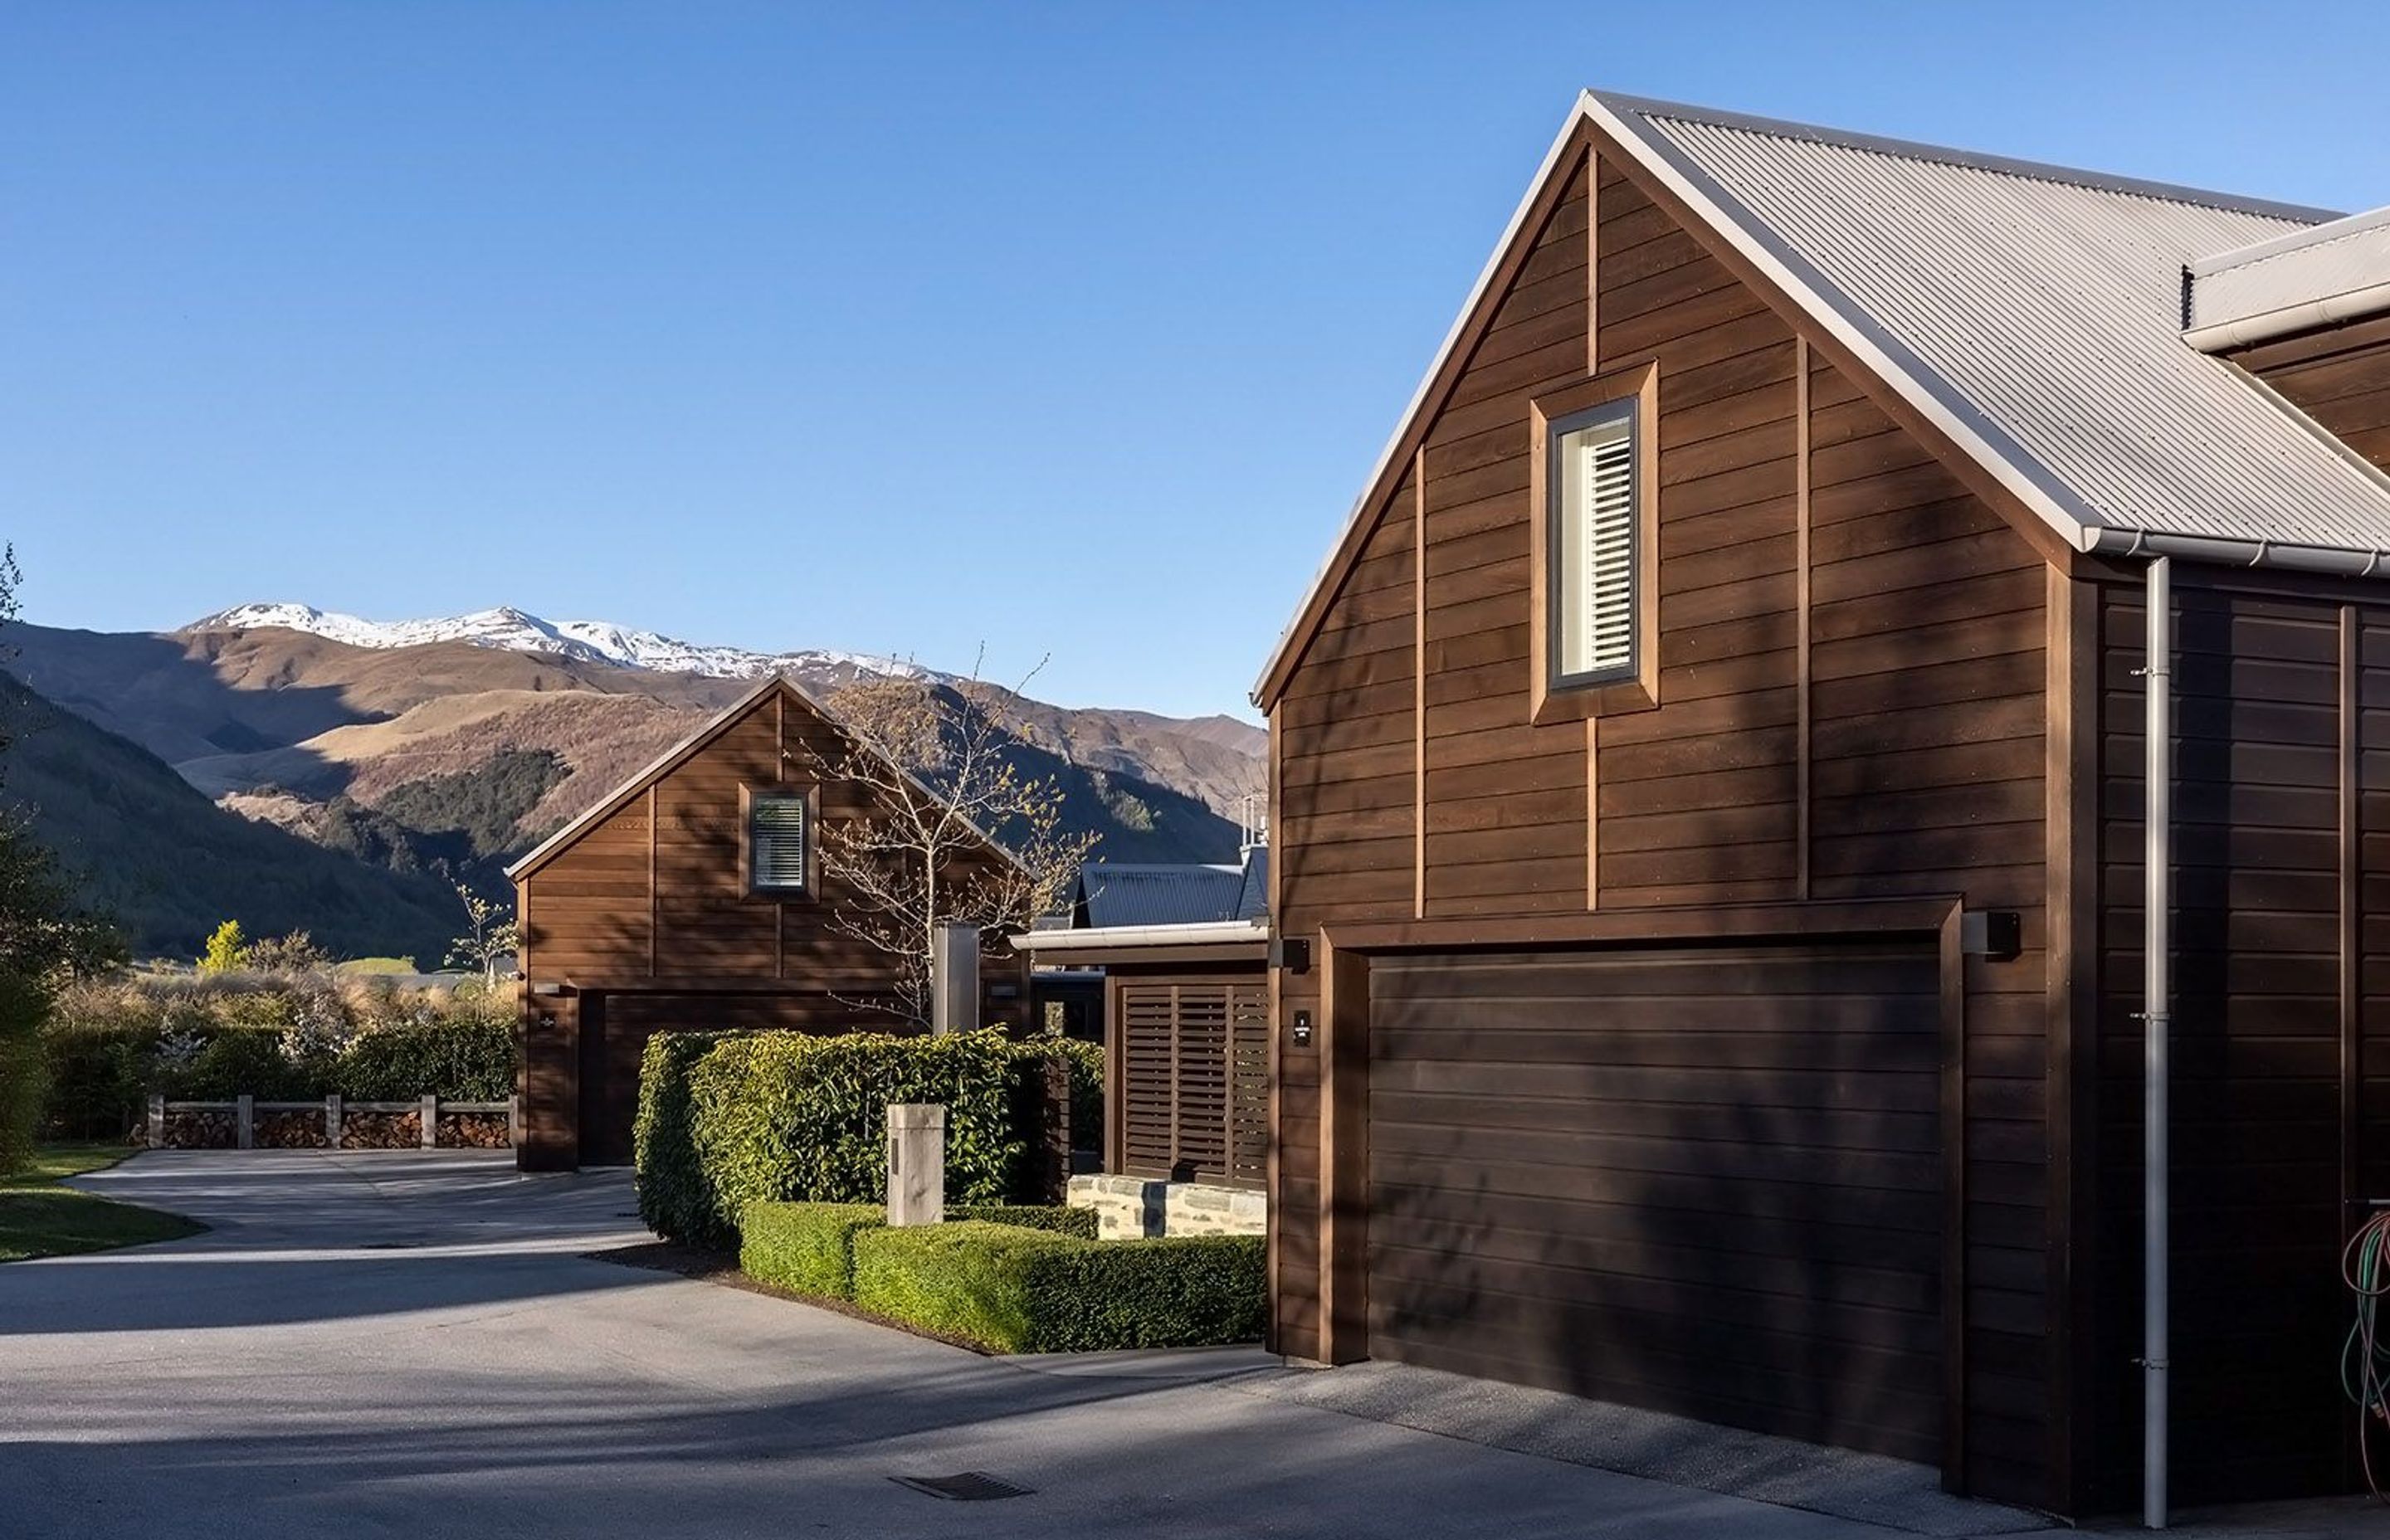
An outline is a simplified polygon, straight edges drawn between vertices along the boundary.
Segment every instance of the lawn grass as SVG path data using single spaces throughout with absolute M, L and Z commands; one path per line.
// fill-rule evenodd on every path
M 186 1237 L 206 1227 L 183 1217 L 105 1199 L 58 1184 L 60 1179 L 110 1166 L 131 1152 L 120 1145 L 92 1144 L 41 1145 L 24 1169 L 0 1178 L 0 1264 L 45 1256 L 68 1255 Z

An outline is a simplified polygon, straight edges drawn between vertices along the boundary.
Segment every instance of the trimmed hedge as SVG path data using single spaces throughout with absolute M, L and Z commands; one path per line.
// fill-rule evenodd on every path
M 1039 1038 L 1031 1046 L 1062 1058 L 1068 1070 L 1071 1094 L 1071 1131 L 1073 1147 L 1081 1149 L 1099 1149 L 1103 1143 L 1103 1111 L 1105 1081 L 1102 1047 L 1099 1044 L 1056 1036 Z
M 650 1035 L 643 1050 L 634 1135 L 636 1200 L 641 1220 L 654 1232 L 672 1241 L 720 1249 L 738 1244 L 738 1231 L 718 1218 L 719 1207 L 703 1162 L 698 1157 L 691 1126 L 695 1109 L 688 1080 L 698 1061 L 730 1033 L 675 1032 Z
M 739 1216 L 757 1201 L 885 1202 L 886 1107 L 893 1103 L 938 1103 L 946 1107 L 945 1187 L 953 1210 L 1033 1195 L 1030 1153 L 1041 1080 L 1053 1054 L 1050 1041 L 1016 1043 L 991 1030 L 931 1036 L 856 1033 L 830 1036 L 786 1032 L 661 1033 L 649 1039 L 643 1061 L 635 1145 L 641 1217 L 666 1239 L 723 1249 L 739 1243 Z
M 797 1292 L 850 1301 L 854 1293 L 854 1238 L 857 1231 L 884 1225 L 885 1208 L 867 1204 L 796 1203 L 761 1203 L 752 1206 L 742 1218 L 739 1266 L 752 1279 Z
M 1022 1203 L 995 1205 L 947 1205 L 944 1213 L 948 1223 L 981 1221 L 1024 1228 L 1048 1231 L 1092 1240 L 1099 1234 L 1099 1217 L 1095 1210 L 1060 1205 Z
M 885 1206 L 873 1204 L 765 1202 L 752 1205 L 742 1215 L 739 1268 L 754 1279 L 802 1293 L 842 1300 L 854 1299 L 854 1238 L 859 1231 L 884 1226 Z M 947 1211 L 949 1223 L 977 1222 L 1093 1239 L 1099 1218 L 1092 1210 L 1044 1205 L 968 1205 Z
M 854 1233 L 854 1302 L 862 1308 L 939 1334 L 958 1337 L 1004 1354 L 1212 1345 L 1260 1341 L 1266 1319 L 1264 1243 L 1258 1236 L 1224 1236 L 1099 1241 L 982 1223 L 898 1228 L 864 1228 Z

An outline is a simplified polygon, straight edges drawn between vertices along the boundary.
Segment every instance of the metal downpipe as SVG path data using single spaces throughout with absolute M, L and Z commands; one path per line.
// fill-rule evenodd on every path
M 2146 573 L 2145 714 L 2144 992 L 2142 1017 L 2145 1046 L 2144 1338 L 2141 1359 L 2144 1405 L 2143 1523 L 2152 1530 L 2166 1528 L 2169 1459 L 2169 1118 L 2171 796 L 2171 607 L 2169 558 L 2152 558 Z

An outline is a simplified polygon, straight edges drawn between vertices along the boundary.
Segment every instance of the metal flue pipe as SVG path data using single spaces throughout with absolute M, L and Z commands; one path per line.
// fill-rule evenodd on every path
M 2171 608 L 2169 558 L 2152 559 L 2146 573 L 2145 712 L 2144 995 L 2142 1017 L 2145 1046 L 2144 1337 L 2141 1359 L 2144 1405 L 2144 1527 L 2154 1530 L 2167 1527 L 2169 1446 L 2169 1118 L 2171 796 Z

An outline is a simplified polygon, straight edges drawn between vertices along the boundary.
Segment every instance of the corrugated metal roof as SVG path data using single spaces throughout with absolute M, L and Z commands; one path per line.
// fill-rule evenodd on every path
M 1238 918 L 1243 880 L 1243 870 L 1236 865 L 1198 865 L 1090 864 L 1081 873 L 1087 927 L 1106 929 L 1217 921 Z
M 2390 209 L 2381 209 L 2299 230 L 2294 234 L 2218 252 L 2189 263 L 2192 284 L 2190 327 L 2219 326 L 2390 284 Z
M 2237 370 L 2183 342 L 2182 272 L 2196 258 L 2301 230 L 2320 213 L 1612 96 L 1593 98 L 1628 135 L 1703 193 L 1736 234 L 1769 253 L 1837 317 L 1866 335 L 1906 379 L 1892 382 L 1924 393 L 2075 523 L 2078 545 L 2103 529 L 2377 552 L 2390 548 L 2390 484 Z

